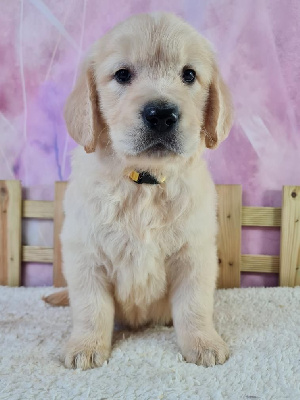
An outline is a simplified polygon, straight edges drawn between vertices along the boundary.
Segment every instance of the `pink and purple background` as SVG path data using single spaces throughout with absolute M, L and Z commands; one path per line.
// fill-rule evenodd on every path
M 62 115 L 62 110 L 66 97 L 74 85 L 81 57 L 91 43 L 121 20 L 135 13 L 157 11 L 171 11 L 183 17 L 212 42 L 217 53 L 221 70 L 231 89 L 235 108 L 235 123 L 230 136 L 217 151 L 207 151 L 206 158 L 216 183 L 243 184 L 243 205 L 262 206 L 280 206 L 282 185 L 300 185 L 300 0 L 226 0 L 100 0 L 13 0 L 0 2 L 0 179 L 21 179 L 26 198 L 41 200 L 53 200 L 54 180 L 67 180 L 70 172 L 69 152 L 75 144 L 67 134 Z M 271 229 L 260 231 L 253 229 L 243 229 L 243 254 L 279 254 L 279 232 Z M 25 244 L 52 246 L 52 226 L 50 222 L 31 222 L 25 224 L 23 238 Z M 23 285 L 52 285 L 52 265 L 24 265 Z M 243 274 L 242 286 L 272 286 L 277 284 L 277 276 L 262 274 Z

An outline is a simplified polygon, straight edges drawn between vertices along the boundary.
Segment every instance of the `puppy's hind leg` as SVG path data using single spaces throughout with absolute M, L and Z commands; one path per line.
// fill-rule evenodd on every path
M 47 296 L 43 296 L 42 299 L 45 302 L 55 307 L 63 306 L 64 307 L 69 306 L 69 294 L 67 289 L 66 289 L 59 292 L 51 294 Z

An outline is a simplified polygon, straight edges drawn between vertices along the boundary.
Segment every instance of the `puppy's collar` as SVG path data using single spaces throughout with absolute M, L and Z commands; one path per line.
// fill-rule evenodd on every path
M 160 184 L 164 182 L 165 181 L 165 177 L 162 177 L 162 178 L 158 180 L 158 178 L 150 174 L 149 172 L 145 171 L 140 172 L 134 171 L 133 171 L 129 174 L 129 178 L 135 182 L 135 183 L 142 184 L 152 184 L 150 185 Z

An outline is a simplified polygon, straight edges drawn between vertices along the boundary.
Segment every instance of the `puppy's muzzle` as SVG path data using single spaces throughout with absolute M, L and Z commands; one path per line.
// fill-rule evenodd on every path
M 172 130 L 176 129 L 179 119 L 179 111 L 177 106 L 173 104 L 164 102 L 151 102 L 146 104 L 142 112 L 142 115 L 145 126 L 154 133 L 155 133 L 159 136 L 169 132 Z

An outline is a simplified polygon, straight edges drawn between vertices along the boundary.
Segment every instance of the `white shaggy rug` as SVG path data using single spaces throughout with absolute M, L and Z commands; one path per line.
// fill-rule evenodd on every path
M 215 319 L 218 330 L 231 348 L 231 357 L 225 365 L 207 368 L 185 363 L 178 351 L 173 328 L 153 328 L 133 334 L 121 333 L 114 345 L 110 360 L 103 367 L 88 371 L 66 370 L 61 361 L 62 348 L 69 334 L 71 324 L 69 308 L 52 308 L 41 301 L 41 296 L 52 292 L 53 288 L 14 288 L 0 287 L 0 399 L 29 399 L 54 400 L 93 399 L 97 400 L 134 399 L 142 400 L 171 399 L 219 400 L 223 399 L 300 400 L 300 288 L 245 289 L 223 290 L 217 292 L 216 297 Z

